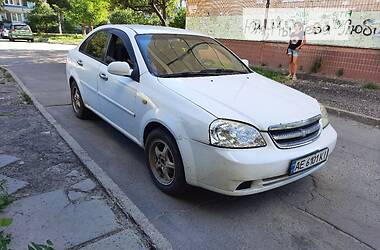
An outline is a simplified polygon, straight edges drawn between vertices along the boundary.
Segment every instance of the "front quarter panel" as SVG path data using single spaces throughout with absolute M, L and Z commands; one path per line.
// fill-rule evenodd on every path
M 194 165 L 193 158 L 193 153 L 189 141 L 196 141 L 207 144 L 209 143 L 209 125 L 215 118 L 214 116 L 174 92 L 158 82 L 157 78 L 149 74 L 145 74 L 141 76 L 141 83 L 136 98 L 136 115 L 139 131 L 138 137 L 142 146 L 144 146 L 144 129 L 152 122 L 156 122 L 166 127 L 175 138 L 182 157 L 187 183 L 193 183 L 196 175 L 195 170 L 192 166 Z

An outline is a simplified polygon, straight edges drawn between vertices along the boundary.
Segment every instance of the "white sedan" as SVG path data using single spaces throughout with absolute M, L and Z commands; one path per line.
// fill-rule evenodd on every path
M 106 25 L 96 29 L 76 48 L 70 51 L 67 60 L 67 80 L 70 85 L 73 110 L 76 116 L 83 119 L 92 111 L 140 146 L 145 149 L 147 163 L 154 183 L 163 191 L 170 194 L 180 194 L 186 191 L 190 184 L 220 193 L 239 196 L 261 192 L 281 186 L 307 176 L 325 165 L 336 144 L 337 134 L 329 122 L 326 109 L 311 97 L 260 75 L 249 69 L 247 60 L 242 60 L 217 41 L 210 37 L 185 30 L 161 27 L 133 25 Z

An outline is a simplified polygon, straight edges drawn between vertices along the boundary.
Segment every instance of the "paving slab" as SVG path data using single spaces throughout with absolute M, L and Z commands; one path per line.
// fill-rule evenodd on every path
M 6 180 L 5 181 L 6 183 L 7 193 L 10 195 L 27 186 L 29 183 L 24 181 L 8 177 L 4 175 L 0 175 L 0 181 Z
M 63 249 L 75 246 L 114 231 L 122 228 L 116 221 L 115 215 L 107 205 L 104 200 L 94 200 L 84 201 L 74 204 L 69 202 L 64 190 L 58 190 L 22 199 L 14 202 L 6 209 L 4 217 L 9 217 L 13 218 L 13 223 L 7 230 L 15 240 L 11 241 L 10 249 L 26 249 L 29 242 L 43 243 L 50 239 L 54 243 L 55 249 Z
M 145 247 L 137 235 L 133 232 L 128 230 L 124 230 L 111 236 L 104 239 L 98 241 L 92 244 L 86 246 L 82 248 L 79 249 L 82 250 L 119 250 L 132 249 L 134 250 L 147 249 L 149 248 Z
M 70 187 L 73 189 L 79 190 L 84 192 L 88 192 L 92 190 L 96 187 L 96 184 L 90 179 L 86 179 L 79 182 L 72 186 Z
M 0 154 L 0 168 L 4 167 L 20 159 L 17 159 L 19 158 L 13 156 L 4 154 Z

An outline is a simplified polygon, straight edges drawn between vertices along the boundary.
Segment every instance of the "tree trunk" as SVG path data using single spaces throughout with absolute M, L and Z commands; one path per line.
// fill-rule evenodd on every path
M 152 7 L 159 18 L 161 23 L 161 25 L 166 26 L 168 26 L 166 18 L 166 9 L 165 11 L 164 9 L 162 14 L 156 5 L 152 0 L 151 3 Z
M 90 24 L 90 31 L 93 31 L 94 27 L 93 21 L 91 21 Z
M 82 28 L 82 35 L 86 35 L 86 26 L 84 22 L 83 22 L 81 26 Z
M 62 27 L 63 19 L 63 15 L 60 11 L 58 14 L 58 26 L 59 34 L 62 34 Z

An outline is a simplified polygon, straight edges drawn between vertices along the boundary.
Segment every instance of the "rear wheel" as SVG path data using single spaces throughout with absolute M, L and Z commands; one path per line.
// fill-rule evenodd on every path
M 179 195 L 185 193 L 188 188 L 188 184 L 186 183 L 182 159 L 178 147 L 174 138 L 168 132 L 161 128 L 159 128 L 152 131 L 147 138 L 145 147 L 147 164 L 149 168 L 152 179 L 156 186 L 162 191 L 171 195 Z
M 76 116 L 81 119 L 87 119 L 89 116 L 90 112 L 85 106 L 79 89 L 76 83 L 74 81 L 71 85 L 71 99 L 73 110 Z
M 9 38 L 10 43 L 11 42 L 12 42 L 16 41 L 12 38 Z

